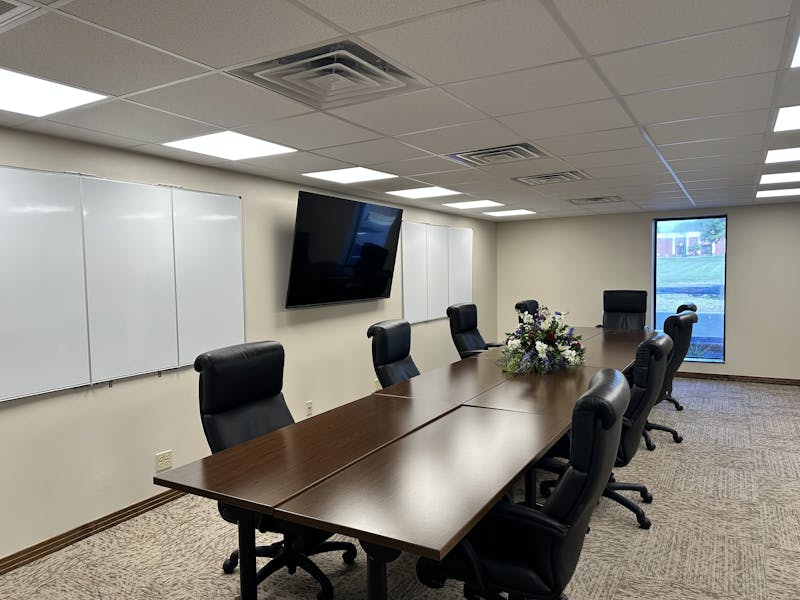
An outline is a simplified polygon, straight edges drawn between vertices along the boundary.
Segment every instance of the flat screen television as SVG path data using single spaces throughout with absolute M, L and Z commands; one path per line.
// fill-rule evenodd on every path
M 286 308 L 304 306 L 348 302 L 389 297 L 402 218 L 402 209 L 395 208 L 300 191 L 298 197 L 292 256 L 286 302 Z

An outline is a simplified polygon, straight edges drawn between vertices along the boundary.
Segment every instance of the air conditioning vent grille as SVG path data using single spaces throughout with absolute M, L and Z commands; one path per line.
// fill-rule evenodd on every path
M 607 204 L 621 202 L 622 198 L 619 196 L 606 196 L 602 197 L 593 197 L 573 199 L 568 200 L 570 203 L 577 206 L 588 206 L 602 204 Z
M 4 25 L 24 15 L 34 11 L 36 7 L 14 0 L 0 0 L 0 26 Z
M 576 170 L 568 171 L 553 173 L 519 177 L 513 179 L 528 186 L 534 186 L 557 183 L 564 183 L 591 179 L 586 173 Z
M 372 100 L 377 98 L 423 88 L 422 84 L 403 71 L 380 58 L 364 48 L 350 41 L 344 41 L 284 57 L 238 68 L 228 72 L 231 74 L 319 109 L 325 109 Z
M 519 143 L 503 146 L 448 154 L 449 157 L 457 161 L 470 166 L 490 166 L 546 157 L 547 155 L 544 151 L 536 147 L 529 143 Z

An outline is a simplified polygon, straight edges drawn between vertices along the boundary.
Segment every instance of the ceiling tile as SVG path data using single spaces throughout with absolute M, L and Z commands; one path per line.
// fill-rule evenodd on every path
M 669 160 L 670 165 L 676 173 L 680 173 L 690 171 L 698 171 L 718 167 L 758 164 L 763 164 L 764 158 L 766 153 L 763 151 L 758 151 L 716 156 L 712 156 L 696 158 L 676 159 Z
M 767 128 L 769 117 L 769 109 L 746 111 L 723 115 L 648 125 L 646 129 L 652 140 L 657 144 L 667 144 L 696 141 L 764 133 Z
M 796 130 L 794 131 L 789 131 L 773 133 L 769 132 L 766 135 L 766 147 L 770 149 L 779 149 L 796 147 L 800 146 L 800 130 Z
M 558 26 L 537 0 L 507 0 L 503 2 L 475 3 L 468 7 L 430 16 L 391 28 L 359 36 L 379 51 L 397 60 L 403 65 L 438 84 L 476 78 L 576 58 L 580 55 Z M 486 44 L 487 32 L 498 32 Z
M 789 106 L 800 105 L 800 69 L 795 68 L 793 69 L 786 69 L 778 73 L 778 79 L 776 89 L 776 93 L 775 104 L 780 107 L 783 106 Z
M 144 107 L 123 100 L 119 100 L 103 104 L 70 110 L 52 116 L 50 120 L 117 136 L 149 142 L 167 142 L 214 132 L 219 129 L 193 121 Z
M 347 168 L 351 165 L 325 157 L 321 157 L 307 152 L 298 152 L 294 153 L 248 159 L 240 162 L 257 167 L 268 170 L 272 173 L 290 173 L 296 175 L 309 172 Z M 315 181 L 319 184 L 319 180 L 305 178 L 310 186 Z
M 305 105 L 278 94 L 223 74 L 213 74 L 206 76 L 129 97 L 129 99 L 135 102 L 222 126 L 228 128 L 267 121 L 308 112 L 313 110 Z
M 756 151 L 760 151 L 764 146 L 764 135 L 755 135 L 734 137 L 721 139 L 679 143 L 659 146 L 659 148 L 663 156 L 668 159 L 693 158 Z
M 380 135 L 326 114 L 317 112 L 312 114 L 307 114 L 250 126 L 239 128 L 239 132 L 277 143 L 300 149 L 315 149 L 378 138 Z
M 542 158 L 519 161 L 506 164 L 500 164 L 491 166 L 481 167 L 481 170 L 496 177 L 510 178 L 545 174 L 559 172 L 572 169 L 571 165 L 558 158 Z
M 548 66 L 453 84 L 445 87 L 446 90 L 474 106 L 493 116 L 505 115 L 611 97 L 610 92 L 586 61 L 578 60 Z
M 334 2 L 327 0 L 298 0 L 305 5 L 344 29 L 352 32 L 386 25 L 398 21 L 423 16 L 428 14 L 471 3 L 475 0 L 404 0 L 400 3 L 396 0 L 338 0 Z
M 593 152 L 631 148 L 641 146 L 645 141 L 638 128 L 631 127 L 618 129 L 566 136 L 562 136 L 535 140 L 536 144 L 541 146 L 550 153 L 561 156 Z
M 767 108 L 771 105 L 772 93 L 775 77 L 775 73 L 764 73 L 756 75 L 635 95 L 627 96 L 625 100 L 638 121 L 647 124 L 718 115 L 740 111 Z
M 601 100 L 598 101 L 547 109 L 500 118 L 499 120 L 529 139 L 540 139 L 554 136 L 565 135 L 626 127 L 634 125 L 616 100 Z
M 160 145 L 162 144 L 144 144 L 129 149 L 136 152 L 192 163 L 213 166 L 219 166 L 223 168 L 229 168 L 236 162 L 220 158 L 196 153 L 192 153 L 176 148 Z
M 658 157 L 654 151 L 648 146 L 642 146 L 642 147 L 574 155 L 564 157 L 569 163 L 581 169 L 595 167 L 633 164 L 658 161 Z
M 427 89 L 420 91 L 382 99 L 361 104 L 330 110 L 329 112 L 353 122 L 390 135 L 397 135 L 484 119 L 484 115 L 477 110 L 451 97 L 437 89 Z
M 463 151 L 496 147 L 521 142 L 518 135 L 494 120 L 483 120 L 470 123 L 435 129 L 403 136 L 399 138 L 404 142 L 437 154 L 448 154 Z
M 616 53 L 596 58 L 598 64 L 620 94 L 630 94 L 777 70 L 781 51 L 786 24 L 785 19 L 741 27 L 736 29 Z
M 409 160 L 381 163 L 372 166 L 374 169 L 398 175 L 409 176 L 431 173 L 462 170 L 467 168 L 466 166 L 444 158 L 434 156 Z
M 464 170 L 417 175 L 412 178 L 416 180 L 431 185 L 446 187 L 456 184 L 474 182 L 485 178 L 486 174 L 474 168 L 469 168 Z
M 204 72 L 204 68 L 71 19 L 54 14 L 46 14 L 20 25 L 0 35 L 0 62 L 6 67 L 50 80 L 109 95 L 120 95 Z
M 129 147 L 142 145 L 142 141 L 107 134 L 42 119 L 37 119 L 22 126 L 21 129 L 28 131 L 64 138 L 78 140 L 101 145 L 120 147 Z
M 399 161 L 428 156 L 426 152 L 417 149 L 391 138 L 383 138 L 375 140 L 325 148 L 316 151 L 316 153 L 336 159 L 358 165 L 367 165 L 384 162 Z
M 38 121 L 39 119 L 30 116 L 12 112 L 0 110 L 0 126 L 9 127 L 17 127 L 27 122 L 34 121 Z
M 607 178 L 624 177 L 640 175 L 669 175 L 666 169 L 661 162 L 651 162 L 647 163 L 601 167 L 594 167 L 586 170 L 589 175 L 596 178 Z
M 594 0 L 558 0 L 556 7 L 590 53 L 596 54 L 734 27 L 758 21 L 787 16 L 792 0 L 668 0 L 615 0 L 611 2 L 598 2 Z
M 202 1 L 189 4 L 184 0 L 126 0 L 122 2 L 110 2 L 106 0 L 76 0 L 63 7 L 65 11 L 106 27 L 178 54 L 218 68 L 268 57 L 275 57 L 300 47 L 340 36 L 340 32 L 312 16 L 287 0 L 271 0 L 267 2 L 254 2 L 250 0 Z

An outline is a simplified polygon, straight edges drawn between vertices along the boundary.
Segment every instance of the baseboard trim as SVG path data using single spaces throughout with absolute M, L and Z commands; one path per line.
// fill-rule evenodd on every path
M 20 551 L 0 559 L 0 575 L 4 574 L 64 548 L 76 542 L 168 503 L 186 494 L 176 490 L 169 490 L 102 517 Z
M 800 386 L 800 379 L 777 378 L 752 376 L 717 374 L 690 372 L 678 372 L 675 376 L 684 378 L 703 379 L 721 380 L 754 383 L 775 384 L 779 385 Z

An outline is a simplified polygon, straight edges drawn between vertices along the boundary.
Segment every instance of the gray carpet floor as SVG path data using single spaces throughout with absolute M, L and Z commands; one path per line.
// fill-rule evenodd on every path
M 646 483 L 656 499 L 645 508 L 653 524 L 651 530 L 639 530 L 633 514 L 604 498 L 594 513 L 579 566 L 567 591 L 571 600 L 696 600 L 797 600 L 800 590 L 800 387 L 677 379 L 675 394 L 687 408 L 681 413 L 664 404 L 657 406 L 651 420 L 678 427 L 686 441 L 675 445 L 668 434 L 653 432 L 658 448 L 652 453 L 642 448 L 629 467 L 616 470 L 618 480 Z M 224 576 L 220 563 L 236 543 L 236 529 L 219 519 L 214 502 L 187 496 L 0 577 L 0 599 L 97 600 L 125 599 L 170 600 L 234 599 L 238 592 L 238 575 Z M 443 590 L 429 590 L 416 582 L 413 556 L 403 555 L 389 566 L 389 594 L 392 599 L 431 599 L 454 600 L 462 597 L 460 586 L 452 582 Z M 337 554 L 315 557 L 317 564 L 331 577 L 338 599 L 365 599 L 365 558 L 362 550 L 354 566 L 344 565 Z M 269 578 L 259 589 L 259 600 L 316 598 L 317 586 L 308 575 L 283 571 Z M 258 538 L 262 544 L 278 539 L 264 534 Z

